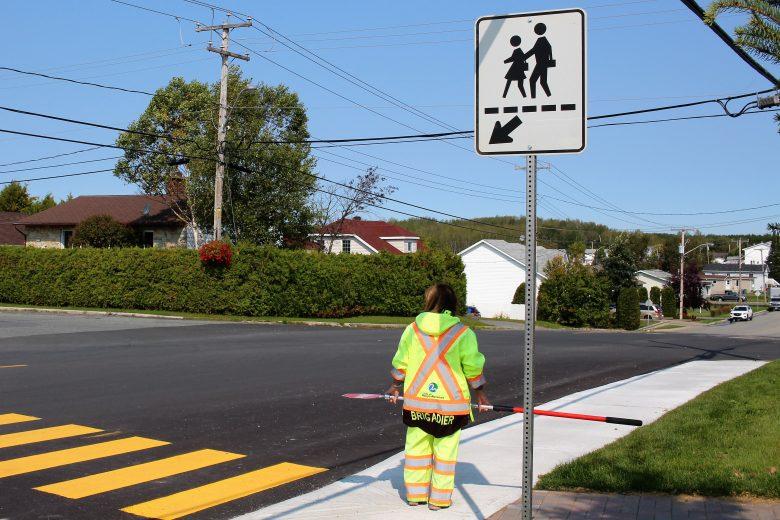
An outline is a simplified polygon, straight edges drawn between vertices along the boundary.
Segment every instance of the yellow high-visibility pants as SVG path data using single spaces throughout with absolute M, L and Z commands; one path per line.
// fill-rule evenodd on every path
M 426 502 L 441 507 L 448 507 L 451 503 L 451 495 L 454 488 L 456 464 L 461 431 L 459 430 L 447 437 L 437 438 L 416 427 L 408 427 L 405 446 L 405 456 L 404 475 L 407 501 L 422 503 Z

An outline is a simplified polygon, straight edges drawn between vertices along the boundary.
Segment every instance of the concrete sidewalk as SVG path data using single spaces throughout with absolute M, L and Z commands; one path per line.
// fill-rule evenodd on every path
M 537 407 L 545 409 L 641 419 L 648 423 L 716 385 L 759 367 L 764 362 L 744 361 L 697 361 L 650 373 L 573 394 Z M 522 438 L 522 416 L 515 414 L 464 430 L 457 469 L 457 486 L 453 498 L 453 506 L 438 516 L 461 519 L 487 518 L 516 501 L 521 494 Z M 377 518 L 430 518 L 431 512 L 424 508 L 411 508 L 403 501 L 403 452 L 372 467 L 320 489 L 239 517 L 243 520 L 274 518 Z M 634 427 L 537 416 L 535 423 L 534 478 L 561 463 L 585 454 L 629 433 Z
M 780 520 L 780 501 L 756 501 L 730 500 L 706 497 L 655 495 L 632 495 L 534 491 L 534 520 L 568 520 L 581 519 L 604 520 L 659 520 L 663 519 L 672 520 Z M 492 516 L 489 520 L 522 520 L 522 505 L 513 504 Z

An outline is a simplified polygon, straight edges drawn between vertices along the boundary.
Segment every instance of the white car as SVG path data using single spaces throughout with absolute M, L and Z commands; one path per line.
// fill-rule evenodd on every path
M 729 320 L 730 322 L 739 321 L 749 321 L 753 319 L 753 312 L 752 308 L 748 305 L 739 305 L 734 307 L 731 311 Z

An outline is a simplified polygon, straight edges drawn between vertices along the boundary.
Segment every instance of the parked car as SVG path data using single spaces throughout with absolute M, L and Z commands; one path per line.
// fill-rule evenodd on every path
M 474 306 L 467 306 L 466 315 L 470 317 L 476 318 L 480 318 L 482 316 L 481 315 L 478 309 Z
M 639 304 L 640 311 L 640 315 L 641 319 L 651 320 L 658 319 L 658 320 L 663 319 L 663 315 L 661 309 L 657 306 L 653 304 Z
M 740 296 L 734 291 L 727 290 L 723 293 L 710 295 L 710 300 L 721 302 L 726 301 L 733 301 L 735 302 L 746 301 L 745 297 L 744 295 Z
M 748 305 L 738 305 L 733 308 L 730 313 L 729 322 L 739 321 L 751 321 L 753 318 L 753 312 L 752 308 Z

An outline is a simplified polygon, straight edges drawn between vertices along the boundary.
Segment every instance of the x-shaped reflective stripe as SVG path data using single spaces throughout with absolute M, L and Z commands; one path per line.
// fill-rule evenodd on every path
M 444 357 L 457 340 L 468 328 L 459 323 L 453 326 L 437 339 L 421 332 L 415 323 L 413 327 L 415 333 L 423 348 L 426 352 L 426 356 L 421 364 L 417 374 L 409 387 L 408 393 L 415 396 L 434 370 L 438 375 L 451 399 L 456 400 L 464 400 L 462 394 L 452 371 Z

